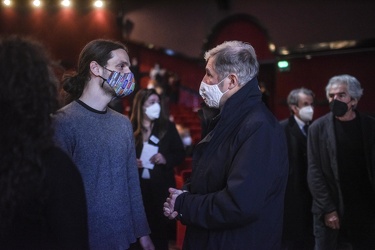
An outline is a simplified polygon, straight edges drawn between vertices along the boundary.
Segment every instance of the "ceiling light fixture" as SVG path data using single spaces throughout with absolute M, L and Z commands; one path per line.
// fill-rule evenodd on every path
M 69 0 L 62 0 L 61 3 L 61 5 L 65 7 L 69 7 L 71 5 L 71 1 Z
M 41 5 L 41 1 L 39 0 L 34 0 L 32 4 L 36 7 L 40 7 Z
M 104 6 L 104 2 L 100 0 L 96 0 L 95 2 L 94 0 L 94 5 L 93 3 L 94 7 L 98 8 L 102 8 Z
M 4 5 L 9 6 L 13 3 L 9 0 L 4 0 L 3 3 Z

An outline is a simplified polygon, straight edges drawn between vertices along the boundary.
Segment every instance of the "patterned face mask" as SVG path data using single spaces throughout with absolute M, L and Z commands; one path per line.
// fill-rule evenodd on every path
M 202 81 L 199 90 L 199 92 L 201 96 L 205 102 L 209 107 L 218 108 L 219 108 L 220 104 L 220 101 L 222 97 L 229 89 L 227 89 L 224 93 L 219 89 L 218 85 L 219 85 L 229 76 L 226 76 L 226 77 L 219 82 L 219 83 L 212 85 L 210 85 Z
M 132 72 L 122 74 L 119 72 L 110 70 L 106 68 L 104 68 L 111 72 L 110 76 L 106 79 L 102 77 L 101 78 L 109 84 L 115 92 L 117 97 L 124 97 L 130 94 L 134 91 L 135 85 L 135 81 L 134 76 Z

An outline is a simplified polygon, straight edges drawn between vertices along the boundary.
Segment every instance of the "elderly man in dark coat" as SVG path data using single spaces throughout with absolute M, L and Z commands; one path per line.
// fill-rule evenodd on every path
M 207 62 L 205 75 L 199 90 L 203 99 L 209 107 L 220 108 L 220 113 L 210 122 L 215 124 L 209 132 L 196 147 L 193 157 L 193 167 L 191 181 L 185 190 L 170 189 L 170 196 L 164 204 L 164 214 L 170 218 L 177 218 L 187 227 L 183 249 L 192 249 L 239 250 L 246 249 L 263 250 L 280 250 L 283 217 L 284 195 L 287 180 L 288 164 L 287 147 L 284 133 L 279 123 L 261 100 L 261 95 L 256 77 L 258 70 L 258 64 L 253 47 L 249 44 L 237 41 L 226 42 L 207 52 L 205 58 Z

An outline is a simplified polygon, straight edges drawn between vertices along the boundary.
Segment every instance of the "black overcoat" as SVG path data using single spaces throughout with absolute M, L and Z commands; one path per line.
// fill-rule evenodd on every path
M 288 147 L 289 169 L 288 180 L 285 195 L 284 220 L 283 239 L 286 240 L 300 241 L 312 240 L 313 236 L 312 230 L 313 226 L 312 222 L 313 218 L 311 211 L 312 201 L 312 197 L 307 185 L 307 170 L 308 166 L 307 161 L 307 137 L 304 135 L 294 117 L 292 116 L 280 122 L 284 129 L 286 136 Z
M 175 208 L 179 213 L 181 222 L 187 226 L 183 249 L 201 250 L 233 250 L 252 249 L 256 250 L 271 249 L 279 250 L 282 230 L 284 194 L 286 185 L 288 168 L 287 147 L 284 132 L 279 123 L 261 100 L 261 95 L 256 79 L 253 79 L 227 100 L 225 104 L 215 127 L 197 146 L 193 156 L 193 167 L 189 191 L 178 196 L 176 200 Z

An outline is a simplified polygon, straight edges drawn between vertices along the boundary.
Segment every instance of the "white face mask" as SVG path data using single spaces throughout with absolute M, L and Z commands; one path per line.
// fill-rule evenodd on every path
M 305 122 L 308 122 L 312 120 L 314 111 L 312 106 L 306 106 L 299 109 L 299 115 L 301 120 Z
M 145 113 L 148 117 L 150 120 L 154 120 L 158 118 L 159 118 L 160 114 L 161 108 L 159 103 L 155 103 L 150 106 L 146 108 Z
M 218 83 L 214 85 L 209 85 L 202 81 L 199 90 L 199 92 L 201 96 L 204 100 L 206 104 L 210 107 L 217 108 L 219 108 L 220 100 L 222 97 L 229 89 L 227 89 L 223 94 L 221 91 L 218 86 L 220 84 L 225 80 L 228 76 L 226 77 Z

